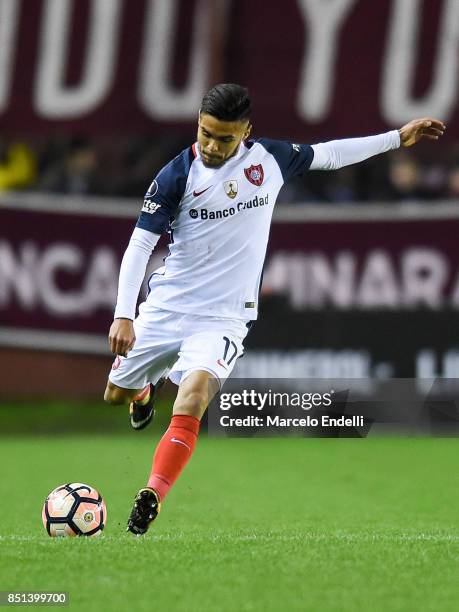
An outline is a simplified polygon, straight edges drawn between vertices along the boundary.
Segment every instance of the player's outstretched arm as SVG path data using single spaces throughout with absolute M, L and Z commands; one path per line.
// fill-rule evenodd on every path
M 123 257 L 119 278 L 117 302 L 114 315 L 114 320 L 110 328 L 108 341 L 110 349 L 114 354 L 126 356 L 133 347 L 135 342 L 135 336 L 133 324 L 138 296 L 145 274 L 149 258 L 160 237 L 160 236 L 149 231 L 136 227 Z
M 314 157 L 310 166 L 310 170 L 334 170 L 349 165 L 361 162 L 373 156 L 404 146 L 411 146 L 423 139 L 436 140 L 443 134 L 446 127 L 443 122 L 430 118 L 414 119 L 400 129 L 377 135 L 358 138 L 336 140 L 312 145 Z
M 409 147 L 424 139 L 431 140 L 438 140 L 444 133 L 446 126 L 442 121 L 433 118 L 428 117 L 420 119 L 414 119 L 402 127 L 399 131 L 401 145 L 405 147 Z

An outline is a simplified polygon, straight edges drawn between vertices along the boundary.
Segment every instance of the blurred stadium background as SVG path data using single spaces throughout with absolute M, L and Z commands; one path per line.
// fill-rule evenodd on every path
M 254 102 L 253 135 L 310 143 L 395 129 L 414 117 L 433 115 L 449 126 L 442 141 L 388 154 L 334 173 L 313 173 L 284 187 L 276 208 L 264 276 L 260 321 L 248 335 L 245 355 L 234 374 L 254 378 L 457 377 L 459 358 L 459 253 L 458 0 L 159 0 L 0 0 L 0 450 L 2 507 L 0 589 L 68 590 L 75 610 L 123 609 L 220 610 L 415 610 L 457 610 L 457 449 L 454 440 L 223 439 L 201 436 L 199 448 L 150 535 L 142 541 L 122 535 L 133 494 L 145 481 L 153 449 L 170 415 L 170 401 L 163 400 L 158 423 L 138 435 L 129 430 L 126 411 L 103 405 L 102 395 L 111 361 L 106 338 L 112 318 L 120 263 L 148 185 L 164 163 L 195 139 L 197 112 L 203 92 L 218 81 L 248 85 Z M 40 511 L 45 495 L 63 481 L 86 481 L 100 490 L 108 503 L 108 526 L 104 539 L 53 543 L 41 527 Z M 155 268 L 167 252 L 166 239 L 150 261 Z
M 449 125 L 443 141 L 395 152 L 334 173 L 314 172 L 284 188 L 277 206 L 265 270 L 261 319 L 248 338 L 246 358 L 237 365 L 239 375 L 342 376 L 457 376 L 459 357 L 457 334 L 459 291 L 457 235 L 459 228 L 459 145 L 457 89 L 458 73 L 459 5 L 458 1 L 392 0 L 289 1 L 282 6 L 255 0 L 139 0 L 133 4 L 120 0 L 39 0 L 30 3 L 0 0 L 0 386 L 2 398 L 80 396 L 100 398 L 110 360 L 105 339 L 112 315 L 119 265 L 145 191 L 158 169 L 195 138 L 197 111 L 203 92 L 216 81 L 239 82 L 249 87 L 254 101 L 254 135 L 310 142 L 375 133 L 398 127 L 415 116 L 433 115 Z M 165 243 L 150 264 L 155 267 L 167 251 Z

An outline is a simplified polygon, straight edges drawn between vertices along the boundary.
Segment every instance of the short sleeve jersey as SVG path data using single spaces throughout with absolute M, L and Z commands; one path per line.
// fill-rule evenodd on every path
M 314 155 L 312 146 L 267 139 L 242 142 L 236 154 L 217 169 L 204 166 L 197 143 L 186 149 L 160 171 L 147 192 L 137 226 L 157 234 L 169 231 L 171 235 L 170 252 L 164 261 L 164 266 L 153 273 L 149 280 L 149 294 L 147 300 L 158 307 L 172 311 L 246 320 L 257 319 L 259 289 L 274 205 L 282 185 L 292 176 L 301 175 L 308 170 Z

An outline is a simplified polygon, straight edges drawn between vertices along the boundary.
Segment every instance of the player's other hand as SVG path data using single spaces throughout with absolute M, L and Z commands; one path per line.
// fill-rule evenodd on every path
M 411 146 L 423 139 L 432 140 L 438 140 L 444 133 L 446 126 L 442 121 L 428 117 L 412 120 L 401 128 L 399 130 L 401 145 L 407 147 Z
M 110 328 L 108 337 L 110 349 L 115 355 L 127 356 L 127 354 L 133 347 L 136 339 L 132 319 L 116 318 L 113 322 Z

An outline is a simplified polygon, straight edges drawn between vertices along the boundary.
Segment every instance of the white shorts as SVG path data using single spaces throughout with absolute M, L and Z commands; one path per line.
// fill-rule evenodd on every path
M 249 329 L 244 321 L 208 316 L 185 314 L 163 310 L 144 302 L 140 307 L 138 316 L 134 322 L 136 338 L 135 345 L 125 358 L 117 355 L 108 379 L 118 387 L 129 389 L 142 389 L 150 382 L 154 384 L 162 377 L 169 377 L 172 382 L 178 385 L 192 372 L 198 370 L 208 371 L 219 381 L 221 387 L 233 369 L 236 361 L 243 353 L 243 341 Z

